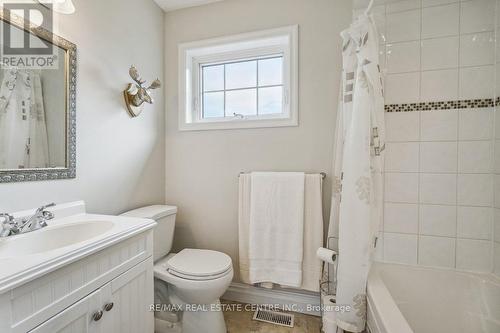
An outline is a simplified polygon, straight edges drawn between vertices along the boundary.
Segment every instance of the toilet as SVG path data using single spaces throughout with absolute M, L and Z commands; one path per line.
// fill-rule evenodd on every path
M 177 209 L 175 206 L 155 205 L 132 210 L 121 215 L 126 216 L 154 219 L 158 224 L 154 231 L 154 244 L 153 248 L 155 287 L 155 303 L 170 304 L 173 308 L 182 309 L 179 315 L 175 312 L 155 314 L 155 333 L 161 333 L 180 332 L 185 333 L 226 333 L 226 328 L 219 299 L 229 287 L 233 277 L 233 270 L 231 258 L 222 252 L 199 249 L 185 249 L 176 254 L 170 253 L 173 239 Z

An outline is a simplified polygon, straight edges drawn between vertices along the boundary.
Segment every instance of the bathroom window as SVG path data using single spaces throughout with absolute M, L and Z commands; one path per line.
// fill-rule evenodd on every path
M 180 89 L 179 94 L 179 130 L 201 130 L 292 126 L 298 126 L 297 101 L 297 26 L 282 28 L 183 44 L 179 48 Z

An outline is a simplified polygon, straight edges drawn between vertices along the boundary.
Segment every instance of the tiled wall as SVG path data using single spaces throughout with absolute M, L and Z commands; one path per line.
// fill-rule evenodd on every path
M 495 124 L 494 147 L 495 151 L 494 168 L 494 179 L 495 183 L 494 202 L 495 211 L 494 216 L 494 224 L 493 233 L 494 245 L 493 243 L 494 251 L 494 273 L 500 277 L 500 112 L 498 104 L 495 111 Z M 500 96 L 500 43 L 496 42 L 496 97 Z M 500 0 L 496 0 L 496 35 L 498 39 L 500 31 Z
M 386 113 L 387 138 L 384 218 L 378 250 L 378 258 L 383 261 L 444 267 L 487 272 L 492 270 L 493 252 L 494 191 L 492 170 L 494 157 L 494 107 L 489 108 L 395 112 Z M 381 62 L 385 78 L 386 104 L 390 104 L 477 99 L 495 99 L 495 0 L 405 0 L 380 2 L 373 8 L 381 40 Z M 359 7 L 366 6 L 368 1 L 354 0 Z
M 465 270 L 490 271 L 492 256 L 491 247 L 493 212 L 492 208 L 493 192 L 491 169 L 492 161 L 492 144 L 491 140 L 493 116 L 492 108 L 481 109 L 386 113 L 387 139 L 385 186 L 385 197 L 382 259 L 386 261 L 433 266 L 451 267 Z
M 381 57 L 380 62 L 386 74 L 386 104 L 455 100 L 460 99 L 492 98 L 494 94 L 495 0 L 474 0 L 468 1 L 448 0 L 412 0 L 394 1 L 386 0 L 387 4 L 375 6 L 373 10 L 379 32 L 381 45 Z M 366 6 L 367 0 L 355 0 L 358 6 Z

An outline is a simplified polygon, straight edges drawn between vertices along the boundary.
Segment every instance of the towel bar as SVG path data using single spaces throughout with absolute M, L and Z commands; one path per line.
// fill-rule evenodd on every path
M 323 181 L 327 176 L 328 175 L 324 172 L 320 172 L 322 173 L 318 173 L 322 176 Z M 248 172 L 239 172 L 241 173 L 237 176 L 243 175 L 241 174 L 245 174 Z

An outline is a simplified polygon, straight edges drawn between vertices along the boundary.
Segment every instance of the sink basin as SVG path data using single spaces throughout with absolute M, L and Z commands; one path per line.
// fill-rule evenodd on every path
M 111 229 L 114 224 L 109 221 L 93 221 L 91 222 L 83 222 L 47 228 L 24 234 L 7 238 L 0 240 L 0 258 L 7 258 L 17 256 L 36 254 L 58 249 L 64 247 L 85 241 L 105 233 Z

